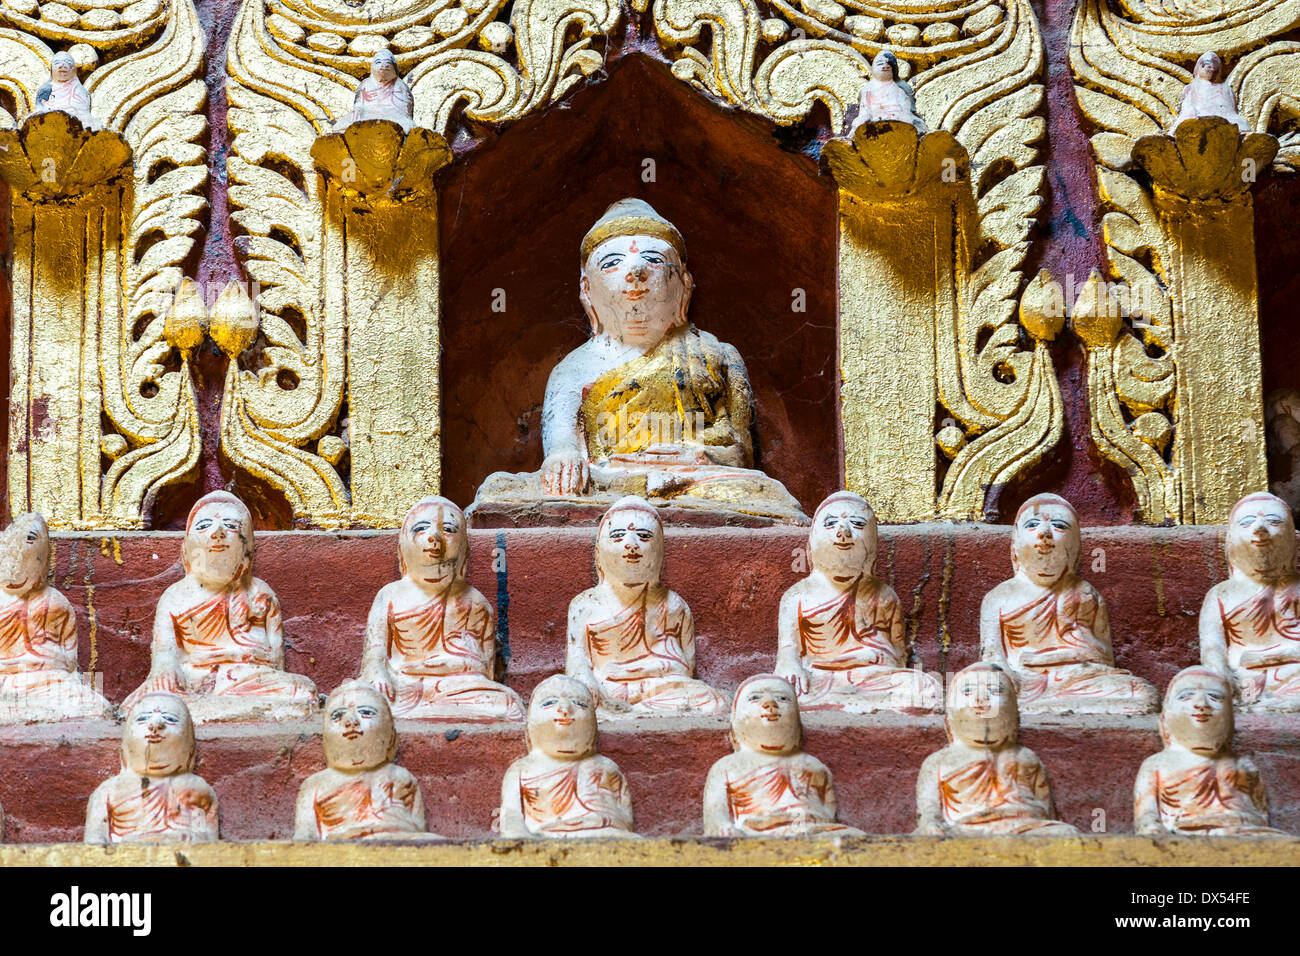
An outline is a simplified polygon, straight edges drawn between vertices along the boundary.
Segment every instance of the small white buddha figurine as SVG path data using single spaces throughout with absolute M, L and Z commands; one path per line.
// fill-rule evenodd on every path
M 378 688 L 392 704 L 393 714 L 399 718 L 523 720 L 525 715 L 522 700 L 514 691 L 492 679 L 498 668 L 504 669 L 499 654 L 492 605 L 464 579 L 469 550 L 466 523 L 461 509 L 444 497 L 425 497 L 407 512 L 398 540 L 402 578 L 381 588 L 370 610 L 360 678 Z
M 1231 680 L 1237 705 L 1243 710 L 1277 712 L 1300 711 L 1300 579 L 1296 567 L 1297 544 L 1291 508 L 1278 497 L 1263 492 L 1247 495 L 1235 505 L 1226 523 L 1225 550 L 1230 577 L 1209 590 L 1200 611 L 1201 664 Z
M 112 705 L 92 687 L 87 677 L 78 672 L 76 614 L 64 595 L 47 583 L 50 575 L 50 543 L 48 527 L 41 513 L 19 514 L 0 535 L 0 721 L 20 722 L 112 717 Z
M 53 56 L 51 64 L 51 79 L 38 90 L 32 114 L 56 111 L 68 114 L 78 119 L 87 129 L 96 130 L 101 126 L 91 113 L 91 96 L 79 79 L 73 57 L 67 52 L 59 52 Z
M 1190 667 L 1178 673 L 1168 685 L 1159 724 L 1164 750 L 1144 760 L 1134 785 L 1134 832 L 1146 835 L 1286 835 L 1270 827 L 1265 790 L 1252 760 L 1233 752 L 1234 723 L 1231 685 L 1222 675 L 1203 667 Z
M 251 513 L 239 499 L 222 490 L 204 495 L 191 509 L 182 546 L 182 561 L 186 576 L 166 589 L 159 601 L 153 628 L 151 670 L 143 685 L 126 699 L 127 708 L 150 690 L 167 690 L 184 697 L 196 722 L 306 716 L 316 708 L 316 686 L 308 678 L 285 671 L 282 617 L 279 603 L 271 589 L 253 574 L 254 544 Z
M 339 118 L 334 125 L 335 131 L 340 131 L 353 123 L 364 120 L 387 120 L 398 124 L 405 132 L 409 132 L 413 125 L 414 100 L 410 88 L 400 76 L 394 55 L 389 50 L 380 50 L 372 58 L 369 76 L 361 82 L 355 95 L 353 109 Z
M 987 836 L 1016 834 L 1057 836 L 1077 834 L 1075 827 L 1057 820 L 1046 771 L 1038 756 L 1018 742 L 1019 720 L 1014 679 L 999 666 L 981 661 L 958 672 L 949 683 L 945 724 L 949 744 L 923 761 L 917 782 L 917 835 Z
M 120 772 L 96 788 L 87 805 L 85 843 L 104 844 L 135 842 L 194 842 L 218 840 L 218 799 L 212 788 L 194 772 L 196 750 L 193 722 L 184 701 L 167 692 L 151 692 L 140 697 L 128 710 L 123 731 Z
M 1234 95 L 1230 86 L 1221 80 L 1222 62 L 1219 56 L 1213 52 L 1205 52 L 1198 58 L 1193 71 L 1193 77 L 1182 95 L 1179 111 L 1169 131 L 1169 135 L 1173 135 L 1181 123 L 1190 119 L 1208 117 L 1220 117 L 1236 124 L 1243 134 L 1251 132 L 1251 127 L 1238 112 Z
M 634 837 L 631 797 L 626 779 L 614 761 L 597 753 L 597 723 L 595 702 L 587 686 L 565 675 L 554 675 L 539 683 L 530 700 L 526 736 L 527 755 L 513 762 L 502 780 L 500 836 L 513 839 L 548 838 Z
M 1019 706 L 1021 713 L 1087 713 L 1142 714 L 1157 711 L 1159 698 L 1154 686 L 1115 665 L 1107 607 L 1099 591 L 1078 576 L 1077 567 L 1081 548 L 1078 515 L 1066 500 L 1050 493 L 1031 497 L 1020 507 L 1014 523 L 1011 552 L 1014 576 L 991 589 L 981 605 L 981 657 L 1008 670 L 1019 683 Z
M 543 401 L 541 428 L 545 459 L 538 473 L 494 473 L 480 487 L 471 510 L 522 503 L 586 514 L 630 494 L 667 506 L 784 523 L 807 523 L 798 503 L 782 484 L 754 467 L 753 394 L 746 367 L 738 349 L 693 326 L 688 315 L 695 283 L 686 265 L 686 246 L 681 232 L 643 200 L 628 198 L 612 203 L 582 239 L 580 297 L 593 337 L 567 355 L 550 373 Z
M 425 808 L 419 784 L 411 773 L 394 762 L 399 740 L 387 701 L 369 684 L 352 680 L 335 689 L 327 700 L 323 717 L 323 746 L 328 767 L 304 780 L 296 802 L 294 840 L 441 839 L 426 832 Z
M 857 128 L 868 122 L 895 121 L 912 124 L 922 136 L 928 131 L 925 121 L 915 111 L 914 94 L 909 84 L 898 79 L 898 65 L 896 56 L 890 51 L 880 51 L 872 61 L 870 77 L 859 92 L 858 114 L 844 135 L 850 139 Z
M 877 551 L 877 520 L 866 500 L 851 492 L 836 492 L 820 503 L 808 538 L 812 573 L 788 589 L 780 602 L 776 673 L 790 682 L 798 693 L 800 710 L 828 709 L 863 714 L 883 710 L 930 712 L 942 709 L 942 690 L 937 680 L 918 669 L 908 668 L 903 610 L 895 591 L 873 574 Z
M 788 681 L 775 675 L 758 675 L 745 680 L 738 689 L 732 706 L 730 738 L 735 752 L 714 763 L 705 783 L 703 820 L 705 836 L 862 836 L 862 832 L 837 822 L 837 803 L 831 772 L 820 760 L 803 752 L 803 733 L 796 694 Z
M 574 598 L 569 607 L 566 673 L 588 686 L 603 716 L 695 713 L 707 715 L 725 713 L 728 702 L 725 695 L 695 678 L 695 632 L 692 614 L 684 601 L 661 582 L 664 553 L 663 529 L 657 510 L 642 499 L 630 496 L 618 500 L 604 516 L 597 531 L 596 560 L 599 583 Z

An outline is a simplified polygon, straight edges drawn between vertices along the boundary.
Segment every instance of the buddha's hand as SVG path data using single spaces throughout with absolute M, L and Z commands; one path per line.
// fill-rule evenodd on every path
M 558 452 L 547 457 L 542 466 L 541 477 L 543 489 L 547 495 L 566 495 L 583 494 L 587 492 L 590 480 L 589 463 L 583 455 L 577 452 Z
M 393 680 L 386 667 L 364 668 L 360 679 L 372 686 L 377 692 L 381 694 L 391 703 L 396 701 L 396 692 Z
M 1297 662 L 1300 658 L 1295 649 L 1279 646 L 1243 652 L 1240 660 L 1241 666 L 1250 669 L 1258 669 L 1284 665 Z
M 775 674 L 790 683 L 797 695 L 805 695 L 809 688 L 810 682 L 807 672 L 799 662 L 787 660 L 783 661 L 778 660 L 775 670 Z
M 184 683 L 178 670 L 170 667 L 151 671 L 145 683 L 146 692 L 164 691 L 180 695 L 184 693 Z

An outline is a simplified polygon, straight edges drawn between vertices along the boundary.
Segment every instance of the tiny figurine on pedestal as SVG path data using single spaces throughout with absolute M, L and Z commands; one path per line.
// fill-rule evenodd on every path
M 999 584 L 985 596 L 981 608 L 981 657 L 1011 672 L 1019 685 L 1018 705 L 1021 712 L 1144 714 L 1157 710 L 1159 698 L 1154 686 L 1115 665 L 1106 601 L 1096 589 L 1078 576 L 1077 567 L 1081 548 L 1078 515 L 1065 499 L 1048 493 L 1030 497 L 1019 509 L 1014 523 L 1011 550 L 1014 577 Z
M 328 768 L 310 776 L 301 786 L 296 803 L 294 840 L 442 839 L 426 832 L 425 805 L 419 785 L 412 773 L 393 762 L 398 748 L 398 737 L 387 701 L 369 684 L 352 680 L 335 689 L 327 699 L 323 719 L 323 746 Z
M 181 550 L 185 577 L 166 589 L 159 601 L 153 628 L 151 671 L 144 684 L 126 699 L 127 708 L 151 690 L 166 690 L 183 696 L 196 721 L 217 720 L 279 719 L 310 714 L 318 703 L 315 685 L 308 678 L 284 671 L 284 640 L 280 604 L 269 587 L 253 575 L 254 543 L 251 513 L 240 500 L 225 491 L 207 493 L 191 509 Z
M 898 121 L 913 125 L 922 136 L 928 131 L 925 121 L 916 113 L 913 92 L 909 84 L 898 78 L 898 62 L 894 53 L 882 50 L 872 61 L 870 77 L 860 90 L 857 115 L 843 135 L 851 139 L 858 128 L 868 122 Z
M 1231 684 L 1221 675 L 1203 667 L 1190 667 L 1175 676 L 1167 689 L 1159 726 L 1164 749 L 1143 762 L 1134 785 L 1134 821 L 1136 833 L 1147 835 L 1286 835 L 1270 827 L 1265 789 L 1251 758 L 1235 754 L 1232 745 L 1234 726 Z
M 1168 132 L 1172 137 L 1180 124 L 1187 120 L 1208 117 L 1219 117 L 1235 124 L 1243 134 L 1251 133 L 1251 127 L 1238 112 L 1232 88 L 1220 79 L 1222 68 L 1221 58 L 1215 52 L 1204 52 L 1194 65 L 1193 76 L 1181 98 L 1179 111 Z
M 981 661 L 958 672 L 949 685 L 945 723 L 949 744 L 923 761 L 917 782 L 917 835 L 989 836 L 1018 834 L 1059 836 L 1077 834 L 1075 827 L 1057 820 L 1046 771 L 1038 756 L 1018 742 L 1019 720 L 1014 679 L 999 666 Z
M 522 720 L 525 715 L 522 700 L 514 691 L 491 679 L 505 667 L 497 643 L 493 608 L 478 590 L 467 583 L 468 540 L 464 515 L 452 501 L 436 496 L 423 499 L 407 512 L 398 540 L 402 578 L 383 587 L 375 598 L 368 620 L 360 678 L 376 687 L 391 702 L 394 715 L 401 718 Z
M 883 710 L 931 712 L 942 708 L 942 691 L 938 682 L 921 670 L 908 668 L 903 611 L 895 591 L 873 574 L 877 551 L 877 524 L 875 514 L 865 500 L 849 491 L 830 495 L 817 509 L 809 536 L 810 574 L 787 590 L 780 603 L 776 673 L 790 682 L 796 689 L 801 710 L 830 709 L 863 714 Z
M 595 550 L 599 583 L 575 597 L 569 607 L 566 673 L 589 687 L 603 716 L 689 713 L 709 715 L 725 713 L 727 696 L 695 678 L 695 634 L 693 618 L 687 604 L 661 581 L 664 556 L 663 528 L 657 510 L 643 499 L 627 496 L 614 503 L 599 525 Z
M 730 520 L 806 524 L 798 503 L 780 483 L 754 468 L 752 390 L 740 352 L 691 324 L 687 314 L 695 283 L 685 265 L 685 243 L 679 230 L 642 200 L 629 198 L 613 203 L 587 233 L 581 245 L 581 301 L 591 324 L 592 338 L 565 357 L 552 371 L 545 392 L 542 414 L 543 463 L 540 472 L 526 474 L 494 473 L 480 487 L 470 515 L 555 510 L 567 516 L 583 517 L 625 495 L 636 495 L 665 506 L 726 514 Z
M 78 77 L 74 59 L 70 53 L 65 51 L 54 54 L 51 63 L 51 79 L 38 90 L 31 115 L 48 112 L 62 112 L 76 118 L 89 130 L 99 130 L 100 124 L 92 115 L 91 96 Z
M 1290 506 L 1276 496 L 1260 492 L 1243 497 L 1229 515 L 1225 538 L 1225 551 L 1230 577 L 1209 589 L 1200 612 L 1201 664 L 1231 680 L 1236 704 L 1245 711 L 1288 712 L 1300 710 L 1300 579 L 1296 567 L 1297 544 Z
M 112 705 L 92 687 L 87 677 L 78 672 L 76 614 L 63 593 L 49 585 L 51 548 L 48 527 L 41 513 L 19 514 L 0 535 L 0 723 L 112 717 Z
M 705 783 L 703 822 L 706 836 L 861 836 L 863 832 L 837 822 L 837 803 L 831 772 L 820 760 L 802 751 L 803 733 L 795 691 L 787 680 L 771 674 L 753 676 L 740 684 L 732 705 L 730 738 L 735 752 L 714 763 Z
M 413 125 L 414 98 L 409 87 L 399 74 L 396 59 L 390 51 L 380 50 L 372 58 L 369 76 L 361 82 L 355 95 L 353 109 L 340 117 L 334 124 L 334 131 L 340 131 L 353 123 L 365 120 L 386 120 L 398 124 L 404 132 L 409 132 Z
M 127 712 L 121 747 L 121 771 L 95 789 L 87 805 L 85 843 L 104 844 L 135 842 L 200 842 L 218 840 L 218 799 L 212 788 L 194 772 L 196 750 L 193 721 L 183 699 L 166 692 L 151 692 L 141 696 Z
M 538 838 L 635 837 L 630 793 L 626 779 L 615 762 L 597 753 L 597 724 L 595 702 L 587 686 L 562 674 L 541 681 L 530 698 L 526 736 L 527 755 L 513 762 L 503 778 L 499 824 L 501 837 L 519 839 Z

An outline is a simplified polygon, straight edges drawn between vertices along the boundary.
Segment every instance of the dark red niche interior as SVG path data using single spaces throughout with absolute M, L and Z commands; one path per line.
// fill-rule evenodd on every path
M 586 339 L 589 326 L 578 299 L 580 239 L 610 203 L 626 196 L 644 198 L 683 232 L 696 289 L 690 311 L 695 325 L 738 347 L 747 365 L 755 396 L 756 465 L 783 482 L 808 511 L 840 484 L 836 310 L 836 192 L 806 157 L 780 149 L 772 125 L 715 105 L 671 75 L 665 64 L 634 54 L 612 64 L 608 81 L 583 89 L 559 107 L 517 123 L 453 165 L 439 191 L 442 255 L 443 494 L 466 505 L 484 478 L 496 471 L 534 471 L 542 464 L 540 419 L 544 387 L 553 366 Z M 792 312 L 795 289 L 806 291 L 806 313 Z M 505 294 L 505 311 L 492 311 L 497 288 Z M 653 160 L 653 182 L 642 180 Z

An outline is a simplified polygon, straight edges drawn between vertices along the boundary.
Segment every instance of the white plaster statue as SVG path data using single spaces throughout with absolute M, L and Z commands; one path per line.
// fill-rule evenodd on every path
M 353 109 L 339 118 L 334 125 L 335 131 L 341 131 L 353 123 L 364 120 L 387 120 L 398 124 L 405 132 L 409 132 L 413 125 L 414 98 L 409 87 L 399 74 L 395 57 L 390 51 L 382 50 L 373 55 L 369 75 L 359 86 L 354 98 Z
M 67 51 L 54 54 L 51 65 L 51 79 L 38 90 L 32 114 L 59 111 L 75 117 L 88 129 L 97 130 L 101 126 L 91 113 L 91 96 L 79 79 L 73 57 Z
M 1251 132 L 1251 127 L 1243 117 L 1238 113 L 1234 95 L 1229 85 L 1221 80 L 1222 62 L 1219 56 L 1213 52 L 1206 52 L 1197 60 L 1193 72 L 1193 78 L 1183 93 L 1179 111 L 1169 131 L 1172 136 L 1182 122 L 1194 118 L 1219 117 L 1236 124 L 1243 134 Z
M 860 110 L 844 136 L 851 138 L 856 129 L 867 122 L 896 121 L 912 124 L 922 136 L 928 131 L 925 121 L 916 113 L 913 91 L 908 83 L 898 79 L 898 66 L 896 56 L 890 51 L 882 51 L 873 59 L 870 77 L 860 90 L 858 105 Z

